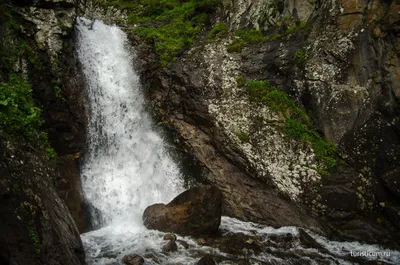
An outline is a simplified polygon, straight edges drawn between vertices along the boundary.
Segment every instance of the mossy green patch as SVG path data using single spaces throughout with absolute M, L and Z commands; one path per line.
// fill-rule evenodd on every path
M 261 31 L 254 29 L 251 29 L 247 30 L 237 30 L 235 34 L 238 37 L 245 41 L 246 43 L 251 44 L 255 44 L 263 42 L 269 39 L 268 38 L 268 37 L 263 35 L 261 32 Z
M 246 143 L 250 141 L 250 137 L 248 133 L 241 131 L 242 132 L 237 132 L 236 134 L 239 139 L 242 143 Z
M 263 35 L 260 30 L 252 29 L 246 30 L 240 29 L 235 32 L 235 38 L 232 42 L 232 43 L 227 46 L 227 51 L 231 53 L 238 53 L 242 51 L 243 47 L 247 45 L 251 45 L 259 43 L 261 43 L 268 40 L 270 38 L 268 37 Z
M 242 87 L 246 85 L 246 80 L 244 76 L 242 75 L 240 75 L 236 77 L 237 86 L 240 87 Z
M 235 39 L 234 39 L 232 43 L 227 46 L 227 51 L 230 53 L 237 53 L 241 52 L 245 44 L 245 42 L 241 39 L 237 38 Z
M 293 56 L 295 61 L 296 65 L 300 67 L 304 67 L 305 63 L 306 64 L 308 57 L 306 53 L 303 49 L 298 49 L 300 50 L 296 50 Z
M 295 23 L 295 24 L 288 27 L 285 32 L 287 34 L 292 34 L 301 30 L 307 29 L 305 30 L 309 29 L 309 26 L 304 22 L 299 22 Z
M 225 23 L 219 22 L 215 24 L 211 30 L 208 37 L 208 42 L 212 42 L 216 40 L 215 39 L 219 37 L 223 37 L 227 35 L 229 27 L 228 29 L 228 27 Z
M 334 144 L 324 139 L 316 130 L 306 112 L 297 106 L 295 102 L 285 93 L 272 86 L 268 80 L 262 80 L 258 81 L 250 81 L 245 84 L 251 101 L 266 105 L 280 116 L 284 122 L 283 129 L 286 135 L 302 141 L 307 142 L 311 145 L 318 160 L 323 163 L 327 170 L 334 168 L 336 165 L 336 148 Z M 320 168 L 319 172 L 325 174 L 324 168 Z

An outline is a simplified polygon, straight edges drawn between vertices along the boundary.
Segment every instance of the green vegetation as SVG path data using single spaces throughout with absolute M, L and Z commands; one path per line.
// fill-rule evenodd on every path
M 228 27 L 225 23 L 219 22 L 214 25 L 209 34 L 208 41 L 211 42 L 216 41 L 214 40 L 218 37 L 222 37 L 226 35 L 228 31 L 229 28 Z
M 34 248 L 35 246 L 35 251 L 36 255 L 40 255 L 41 249 L 40 251 L 39 243 L 40 245 L 39 239 L 33 227 L 32 222 L 30 222 L 28 228 L 28 230 L 29 236 L 33 243 Z
M 46 149 L 46 152 L 49 159 L 55 158 L 57 155 L 57 153 L 55 151 L 52 147 L 48 146 Z
M 60 98 L 61 96 L 61 86 L 60 82 L 56 80 L 52 80 L 51 82 L 53 86 L 54 90 L 54 92 L 57 98 Z
M 306 52 L 303 50 L 296 50 L 294 54 L 294 58 L 296 63 L 299 67 L 303 67 L 305 64 L 308 58 Z
M 306 29 L 308 28 L 307 24 L 304 22 L 299 22 L 287 28 L 285 32 L 287 34 L 292 34 L 301 30 Z
M 269 39 L 268 38 L 268 37 L 263 35 L 261 32 L 261 31 L 255 29 L 252 29 L 248 30 L 237 30 L 235 34 L 238 37 L 245 41 L 246 43 L 251 44 L 255 44 L 263 42 Z
M 242 143 L 246 143 L 250 141 L 250 137 L 248 133 L 241 131 L 242 132 L 237 132 L 236 134 L 239 139 Z
M 39 70 L 41 69 L 41 64 L 36 53 L 29 43 L 23 39 L 16 33 L 19 29 L 19 22 L 17 16 L 14 12 L 11 7 L 3 3 L 4 4 L 0 4 L 0 33 L 7 34 L 7 38 L 6 38 L 0 42 L 0 68 L 8 70 L 12 70 L 17 61 L 18 58 L 25 57 L 32 66 Z
M 0 129 L 1 129 L 7 132 L 11 135 L 21 135 L 27 139 L 32 139 L 35 133 L 39 128 L 42 123 L 42 120 L 40 116 L 40 109 L 35 106 L 31 95 L 32 91 L 28 83 L 17 74 L 10 74 L 9 79 L 7 83 L 0 82 Z
M 318 160 L 324 164 L 327 170 L 334 168 L 336 165 L 336 148 L 334 144 L 326 140 L 317 132 L 308 116 L 304 110 L 298 107 L 294 101 L 288 97 L 288 95 L 271 85 L 269 81 L 265 80 L 259 81 L 250 81 L 245 84 L 251 101 L 263 104 L 267 106 L 278 114 L 284 121 L 283 129 L 286 135 L 302 141 L 307 142 L 311 145 Z M 318 168 L 319 173 L 323 174 L 327 173 L 324 168 Z
M 239 76 L 238 75 L 236 79 L 237 85 L 238 87 L 242 87 L 246 85 L 246 80 L 244 76 L 240 75 Z
M 268 37 L 263 35 L 260 30 L 253 29 L 249 29 L 251 30 L 237 30 L 235 33 L 235 38 L 232 43 L 227 46 L 227 51 L 231 53 L 236 52 L 241 52 L 244 46 L 246 45 L 250 45 L 260 43 L 265 41 L 269 39 Z
M 209 22 L 209 17 L 215 9 L 220 3 L 220 0 L 188 0 L 184 1 L 180 0 L 139 0 L 135 1 L 127 0 L 114 0 L 106 3 L 106 5 L 110 5 L 127 10 L 129 24 L 135 25 L 134 30 L 137 34 L 143 37 L 148 41 L 154 44 L 156 50 L 160 57 L 161 63 L 164 67 L 170 62 L 175 60 L 177 56 L 190 47 L 205 24 Z M 98 3 L 104 4 L 103 0 L 97 0 Z
M 18 194 L 19 192 L 20 194 L 21 190 L 20 186 L 16 183 L 15 183 L 11 186 L 13 186 L 13 191 Z
M 0 130 L 5 133 L 11 139 L 19 140 L 23 139 L 34 143 L 39 142 L 46 150 L 49 158 L 55 157 L 55 152 L 50 146 L 47 138 L 47 134 L 41 131 L 41 126 L 43 122 L 41 115 L 41 110 L 35 106 L 32 96 L 32 89 L 28 82 L 23 78 L 21 73 L 16 73 L 14 68 L 20 58 L 26 58 L 28 63 L 36 70 L 40 70 L 42 66 L 35 50 L 27 41 L 23 39 L 19 33 L 19 21 L 18 16 L 10 6 L 4 3 L 0 3 L 0 32 L 2 36 L 6 36 L 0 44 Z
M 284 22 L 281 28 L 280 32 L 285 31 L 281 34 L 276 33 L 269 35 L 264 35 L 260 30 L 252 29 L 240 29 L 235 32 L 235 38 L 232 43 L 227 46 L 227 51 L 232 53 L 233 52 L 241 52 L 244 46 L 256 44 L 264 42 L 270 40 L 278 40 L 284 36 L 289 35 L 301 30 L 305 29 L 309 29 L 308 25 L 303 22 L 298 22 L 294 23 L 294 22 L 291 18 L 285 19 L 281 20 Z M 288 26 L 288 24 L 293 24 L 292 26 Z
M 235 38 L 232 43 L 227 46 L 227 51 L 230 53 L 237 53 L 241 52 L 245 44 L 245 43 L 242 39 L 236 38 Z

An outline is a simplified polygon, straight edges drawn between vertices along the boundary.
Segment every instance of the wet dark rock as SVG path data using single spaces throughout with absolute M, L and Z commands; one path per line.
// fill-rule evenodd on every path
M 212 256 L 210 255 L 206 255 L 200 259 L 196 264 L 197 265 L 214 265 L 216 264 Z
M 177 240 L 176 242 L 183 246 L 186 250 L 187 249 L 191 246 L 185 241 L 183 240 Z
M 386 172 L 382 175 L 379 178 L 383 181 L 386 188 L 396 196 L 400 197 L 400 167 Z
M 299 238 L 302 245 L 308 248 L 313 248 L 318 250 L 322 252 L 327 252 L 318 242 L 303 229 L 300 228 L 299 231 Z
M 16 143 L 8 140 L 6 147 L 0 131 L 0 170 L 1 174 L 0 187 L 0 213 L 0 225 L 3 231 L 0 235 L 0 247 L 3 260 L 7 260 L 6 264 L 28 264 L 32 265 L 47 264 L 60 264 L 81 265 L 85 264 L 85 256 L 80 236 L 72 218 L 64 202 L 59 198 L 53 185 L 56 173 L 54 166 L 50 164 L 44 150 L 37 146 L 32 151 L 32 145 L 21 142 Z
M 211 234 L 217 231 L 221 221 L 222 205 L 222 194 L 217 188 L 210 186 L 202 186 L 187 190 L 179 195 L 168 204 L 155 204 L 146 208 L 143 214 L 143 221 L 145 226 L 150 229 L 154 229 L 166 232 L 172 232 L 184 235 L 192 235 Z
M 163 239 L 166 240 L 176 241 L 177 240 L 177 236 L 176 235 L 171 233 L 168 233 L 164 235 Z
M 175 241 L 176 240 L 170 240 L 163 246 L 162 251 L 164 253 L 174 252 L 178 250 L 178 247 Z
M 143 257 L 140 256 L 135 254 L 130 254 L 132 255 L 127 255 L 123 257 L 122 262 L 127 265 L 140 265 L 144 264 L 144 260 Z
M 202 238 L 201 242 L 196 242 L 201 245 L 211 246 L 217 248 L 221 251 L 225 253 L 234 255 L 238 256 L 242 255 L 246 255 L 246 253 L 253 253 L 258 254 L 262 252 L 262 238 L 255 236 L 246 235 L 241 233 L 230 233 L 222 235 Z

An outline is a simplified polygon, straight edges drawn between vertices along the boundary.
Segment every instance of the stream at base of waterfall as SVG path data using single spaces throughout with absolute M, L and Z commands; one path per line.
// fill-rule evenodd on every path
M 99 229 L 81 235 L 84 245 L 88 264 L 122 264 L 122 259 L 125 255 L 134 254 L 141 255 L 145 260 L 145 264 L 194 264 L 207 253 L 212 255 L 218 264 L 354 264 L 352 257 L 361 256 L 365 260 L 381 260 L 391 264 L 400 264 L 400 253 L 396 251 L 386 250 L 378 246 L 361 244 L 357 242 L 335 242 L 308 232 L 316 243 L 312 246 L 303 243 L 300 230 L 295 227 L 284 227 L 276 229 L 223 216 L 218 237 L 197 239 L 177 236 L 179 240 L 186 244 L 178 244 L 178 251 L 170 253 L 163 253 L 162 248 L 165 243 L 163 239 L 164 233 L 146 229 L 142 223 L 142 215 L 145 208 L 154 203 L 166 203 L 183 191 L 183 179 L 178 167 L 169 154 L 161 134 L 157 131 L 145 109 L 145 103 L 138 76 L 134 69 L 135 51 L 129 44 L 126 34 L 116 26 L 109 26 L 98 20 L 92 21 L 79 17 L 76 22 L 78 55 L 86 80 L 86 86 L 90 107 L 90 114 L 87 131 L 87 150 L 81 170 L 82 187 L 85 198 L 93 207 L 92 218 Z

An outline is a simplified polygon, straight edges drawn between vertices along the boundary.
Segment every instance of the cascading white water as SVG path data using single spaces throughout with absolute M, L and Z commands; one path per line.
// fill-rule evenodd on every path
M 167 202 L 179 193 L 182 189 L 182 180 L 178 169 L 165 150 L 163 140 L 152 128 L 152 124 L 143 107 L 144 100 L 140 90 L 139 78 L 133 69 L 133 52 L 127 43 L 127 38 L 124 32 L 114 26 L 108 26 L 98 21 L 92 22 L 82 18 L 77 23 L 78 35 L 78 55 L 81 62 L 87 83 L 87 90 L 91 108 L 88 129 L 88 150 L 82 170 L 82 185 L 86 199 L 94 205 L 102 214 L 105 224 L 128 222 L 142 225 L 141 215 L 146 206 L 161 201 Z
M 210 247 L 200 246 L 190 238 L 183 238 L 191 247 L 187 250 L 180 245 L 177 253 L 165 254 L 160 251 L 164 243 L 162 239 L 163 233 L 146 229 L 142 224 L 141 215 L 148 205 L 159 202 L 167 202 L 183 190 L 183 181 L 177 166 L 167 153 L 162 139 L 152 127 L 151 121 L 144 109 L 144 100 L 140 90 L 139 78 L 133 69 L 134 52 L 128 45 L 127 36 L 118 27 L 105 25 L 100 21 L 93 22 L 83 18 L 78 18 L 76 27 L 78 35 L 78 54 L 86 79 L 88 96 L 91 108 L 87 134 L 88 138 L 88 150 L 81 174 L 83 190 L 87 201 L 101 212 L 103 228 L 82 235 L 88 263 L 95 265 L 110 265 L 121 264 L 122 257 L 127 254 L 138 254 L 144 256 L 147 264 L 194 264 L 205 253 L 211 253 L 234 260 L 239 258 Z M 352 250 L 387 251 L 377 246 L 362 245 L 356 242 L 335 242 L 310 233 L 313 238 L 329 252 L 319 253 L 317 249 L 303 247 L 300 242 L 298 229 L 294 227 L 285 227 L 278 229 L 242 222 L 232 218 L 222 217 L 221 232 L 225 234 L 239 233 L 247 235 L 255 235 L 263 240 L 259 242 L 265 250 L 257 255 L 250 252 L 246 258 L 252 264 L 288 264 L 279 252 L 287 252 L 298 257 L 297 251 L 301 251 L 302 255 L 308 255 L 304 260 L 315 264 L 311 257 L 316 256 L 326 264 L 352 264 L 343 258 Z M 293 234 L 293 241 L 287 249 L 275 249 L 270 247 L 270 235 L 289 234 Z M 381 259 L 396 265 L 400 260 L 400 252 L 391 251 L 392 256 Z M 238 263 L 225 260 L 218 264 L 225 265 Z

